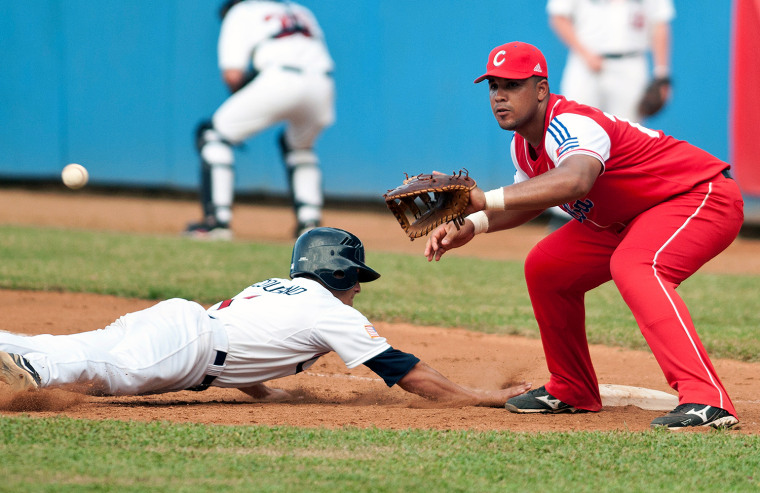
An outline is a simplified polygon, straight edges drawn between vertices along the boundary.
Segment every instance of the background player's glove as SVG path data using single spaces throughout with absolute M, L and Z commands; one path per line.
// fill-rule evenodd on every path
M 641 115 L 645 117 L 651 116 L 659 112 L 665 106 L 667 94 L 669 92 L 671 83 L 670 78 L 664 77 L 660 77 L 651 81 L 644 94 L 639 104 L 638 110 Z
M 441 224 L 453 221 L 457 227 L 464 223 L 463 214 L 469 202 L 470 190 L 476 187 L 476 182 L 469 176 L 467 170 L 460 171 L 451 175 L 441 174 L 421 174 L 410 177 L 405 172 L 406 178 L 402 185 L 387 192 L 384 196 L 386 204 L 411 240 L 425 235 Z

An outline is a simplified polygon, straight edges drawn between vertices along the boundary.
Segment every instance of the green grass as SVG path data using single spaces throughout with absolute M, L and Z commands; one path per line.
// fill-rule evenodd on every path
M 36 418 L 32 416 L 0 417 L 0 491 L 51 492 L 128 491 L 225 491 L 403 492 L 602 491 L 714 491 L 739 492 L 760 490 L 760 437 L 731 433 L 610 432 L 526 433 L 417 430 L 303 429 L 287 427 L 239 426 L 235 427 L 157 422 L 91 421 L 62 418 Z M 289 275 L 290 246 L 246 243 L 202 243 L 171 237 L 0 226 L 0 288 L 91 292 L 158 300 L 178 296 L 206 303 L 216 302 L 265 277 Z M 401 321 L 538 337 L 525 288 L 521 263 L 455 258 L 431 265 L 421 257 L 368 252 L 368 263 L 384 275 L 379 281 L 366 285 L 355 305 L 373 320 Z M 755 309 L 758 276 L 697 275 L 679 289 L 690 305 L 700 333 L 712 356 L 754 361 L 760 360 L 760 342 L 757 333 L 760 317 Z M 608 283 L 587 295 L 589 340 L 593 342 L 644 349 L 644 341 L 615 288 Z
M 34 419 L 18 417 L 0 419 L 1 491 L 141 491 L 225 491 L 400 492 L 603 491 L 756 491 L 760 486 L 760 437 L 714 432 L 704 434 L 667 432 L 539 433 L 410 430 L 404 431 L 345 429 L 336 430 L 277 427 L 235 427 L 157 422 L 82 421 L 65 418 Z
M 251 283 L 269 277 L 288 277 L 291 246 L 237 242 L 192 242 L 182 238 L 22 227 L 0 226 L 0 288 L 81 291 L 160 300 L 176 296 L 210 304 L 235 294 Z M 539 337 L 526 291 L 521 262 L 514 262 L 451 257 L 437 263 L 429 263 L 421 256 L 368 252 L 368 263 L 384 275 L 379 280 L 365 286 L 355 305 L 372 320 L 409 322 L 414 324 L 459 327 L 486 332 Z M 760 340 L 757 336 L 760 314 L 755 308 L 759 276 L 697 274 L 683 284 L 679 291 L 689 305 L 699 333 L 711 356 L 746 361 L 760 361 Z M 646 344 L 631 314 L 611 282 L 587 294 L 587 325 L 589 342 L 645 350 Z

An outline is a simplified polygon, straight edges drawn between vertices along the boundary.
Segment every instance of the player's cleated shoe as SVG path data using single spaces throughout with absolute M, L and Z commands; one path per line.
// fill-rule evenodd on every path
M 17 391 L 28 390 L 35 390 L 40 387 L 41 381 L 39 376 L 27 359 L 20 355 L 0 351 L 0 379 L 11 386 L 13 390 Z
M 516 413 L 573 413 L 588 412 L 585 410 L 575 408 L 555 398 L 547 392 L 544 386 L 511 398 L 505 403 L 505 408 L 511 412 Z
M 203 240 L 210 240 L 229 241 L 233 237 L 231 229 L 226 225 L 219 224 L 214 225 L 205 222 L 195 223 L 188 225 L 182 236 L 190 237 L 194 239 Z
M 720 408 L 702 404 L 687 403 L 677 406 L 675 409 L 664 416 L 656 418 L 652 421 L 650 427 L 655 428 L 663 427 L 672 430 L 679 430 L 691 427 L 711 427 L 717 429 L 726 429 L 731 427 L 738 423 L 738 419 L 725 410 Z

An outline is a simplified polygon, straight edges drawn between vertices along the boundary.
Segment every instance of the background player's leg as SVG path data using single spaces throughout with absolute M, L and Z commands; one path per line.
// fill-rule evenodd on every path
M 601 109 L 622 118 L 635 122 L 642 122 L 642 117 L 638 110 L 638 105 L 645 91 L 648 82 L 647 75 L 648 71 L 646 58 L 643 56 L 626 57 L 618 59 L 605 59 L 605 67 L 601 75 L 601 91 L 605 96 L 606 103 Z
M 283 160 L 288 172 L 290 190 L 297 221 L 296 237 L 321 223 L 323 202 L 322 177 L 319 160 L 315 150 L 315 144 L 324 129 L 333 123 L 335 118 L 334 103 L 334 81 L 329 75 L 320 73 L 304 73 L 299 81 L 298 102 L 287 114 L 288 124 L 279 141 Z
M 190 225 L 186 232 L 189 236 L 222 239 L 229 239 L 231 235 L 229 225 L 232 215 L 232 205 L 234 193 L 234 156 L 232 147 L 213 126 L 212 122 L 203 122 L 199 127 L 196 134 L 196 142 L 201 162 L 201 184 L 200 195 L 203 211 L 203 219 L 201 223 Z
M 601 409 L 601 399 L 595 373 L 589 352 L 585 328 L 585 293 L 610 279 L 609 257 L 620 240 L 615 234 L 607 233 L 589 232 L 587 228 L 576 221 L 572 221 L 545 238 L 532 249 L 525 261 L 525 272 L 528 289 L 537 322 L 539 326 L 548 369 L 552 375 L 545 389 L 553 396 L 574 407 L 594 411 Z
M 297 222 L 295 238 L 309 230 L 319 226 L 321 221 L 323 202 L 322 177 L 317 156 L 311 149 L 292 149 L 288 143 L 287 132 L 283 131 L 278 139 L 282 156 L 288 174 L 289 188 Z
M 231 237 L 232 208 L 234 197 L 234 155 L 232 147 L 281 120 L 294 104 L 292 97 L 295 76 L 273 69 L 261 73 L 252 81 L 230 96 L 214 113 L 212 120 L 198 129 L 196 142 L 201 158 L 201 196 L 204 212 L 204 221 L 199 225 L 191 225 L 187 232 L 193 236 L 226 239 Z

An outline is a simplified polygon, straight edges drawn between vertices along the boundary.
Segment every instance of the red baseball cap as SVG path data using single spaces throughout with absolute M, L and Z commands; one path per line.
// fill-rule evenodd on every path
M 510 42 L 494 48 L 489 55 L 486 73 L 476 79 L 473 83 L 478 83 L 490 77 L 497 77 L 509 79 L 526 79 L 532 76 L 548 77 L 548 68 L 544 57 L 540 50 L 534 46 L 523 42 Z

